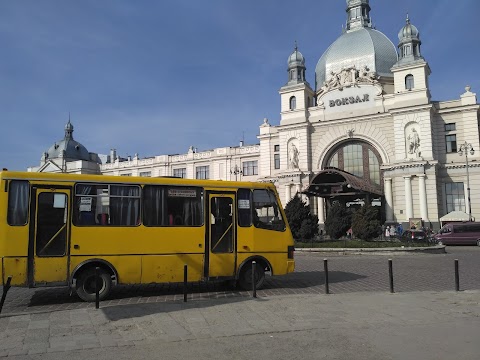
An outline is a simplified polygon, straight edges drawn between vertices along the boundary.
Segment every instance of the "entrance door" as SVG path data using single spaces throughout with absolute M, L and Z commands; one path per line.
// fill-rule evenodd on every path
M 235 272 L 236 252 L 236 238 L 235 215 L 235 198 L 234 194 L 209 194 L 209 212 L 210 216 L 209 225 L 209 236 L 208 278 L 230 277 L 234 276 Z
M 30 257 L 30 267 L 32 271 L 34 285 L 46 285 L 67 284 L 68 269 L 67 242 L 69 231 L 69 212 L 68 208 L 70 191 L 62 189 L 37 189 L 35 209 L 36 208 L 34 228 L 33 245 L 33 256 Z

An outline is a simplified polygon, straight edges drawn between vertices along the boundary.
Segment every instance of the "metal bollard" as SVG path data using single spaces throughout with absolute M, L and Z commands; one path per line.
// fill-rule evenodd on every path
M 329 294 L 329 284 L 328 267 L 328 260 L 326 259 L 324 259 L 324 265 L 325 283 L 325 293 L 328 294 Z
M 98 309 L 99 309 L 99 290 L 100 290 L 98 285 L 99 283 L 99 272 L 100 268 L 96 266 L 95 271 L 95 308 Z
M 458 259 L 456 259 L 454 260 L 455 270 L 455 290 L 458 292 L 460 290 L 459 283 L 459 264 Z
M 188 268 L 186 263 L 184 266 L 184 282 L 183 286 L 184 302 L 187 302 L 187 293 L 188 295 L 187 288 L 187 282 Z
M 389 270 L 389 277 L 390 289 L 390 293 L 394 293 L 393 273 L 393 268 L 392 259 L 390 259 L 388 260 Z
M 255 299 L 257 297 L 256 292 L 256 281 L 255 277 L 256 269 L 256 261 L 252 261 L 252 295 Z
M 0 303 L 0 312 L 1 314 L 6 297 L 7 293 L 11 286 L 10 283 L 11 285 L 12 276 L 8 276 L 7 281 L 4 287 L 3 288 L 3 292 L 2 297 Z

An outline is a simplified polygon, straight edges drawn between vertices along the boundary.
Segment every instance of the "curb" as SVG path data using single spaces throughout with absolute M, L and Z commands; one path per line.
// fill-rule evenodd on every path
M 395 254 L 399 255 L 406 254 L 446 254 L 446 245 L 439 245 L 431 247 L 405 247 L 379 248 L 295 248 L 295 252 L 301 252 L 324 253 L 344 255 L 346 254 L 359 255 L 388 255 Z

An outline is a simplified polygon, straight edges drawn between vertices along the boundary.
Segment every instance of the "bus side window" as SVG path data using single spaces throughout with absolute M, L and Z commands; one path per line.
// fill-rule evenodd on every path
M 7 221 L 9 225 L 14 226 L 22 226 L 27 224 L 28 218 L 29 190 L 29 185 L 28 181 L 15 180 L 10 182 L 9 186 L 8 195 L 8 206 Z
M 256 211 L 252 207 L 252 193 L 250 189 L 239 189 L 237 194 L 238 202 L 238 222 L 239 226 L 244 227 L 250 227 L 252 224 L 252 214 L 253 217 L 257 216 Z
M 203 223 L 203 189 L 196 187 L 186 187 L 157 185 L 146 185 L 143 190 L 143 224 L 146 226 L 201 226 Z

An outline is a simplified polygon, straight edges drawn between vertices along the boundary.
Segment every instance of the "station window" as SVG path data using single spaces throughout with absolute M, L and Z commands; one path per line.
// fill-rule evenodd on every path
M 177 169 L 173 169 L 173 176 L 175 177 L 182 178 L 186 178 L 186 168 L 179 168 Z
M 258 175 L 258 161 L 247 161 L 242 163 L 243 167 L 243 171 L 242 172 L 244 176 L 257 175 Z
M 290 99 L 289 103 L 290 109 L 291 110 L 295 110 L 296 108 L 296 97 L 294 96 L 293 95 Z
M 456 129 L 456 124 L 454 123 L 448 123 L 446 124 L 445 125 L 445 131 L 455 131 Z
M 410 90 L 414 89 L 414 76 L 410 74 L 405 77 L 405 88 L 408 90 Z
M 456 135 L 454 134 L 452 135 L 447 135 L 445 136 L 446 144 L 446 152 L 449 153 L 453 153 L 457 152 L 457 148 Z
M 199 166 L 197 167 L 196 168 L 196 179 L 209 179 L 209 166 Z

